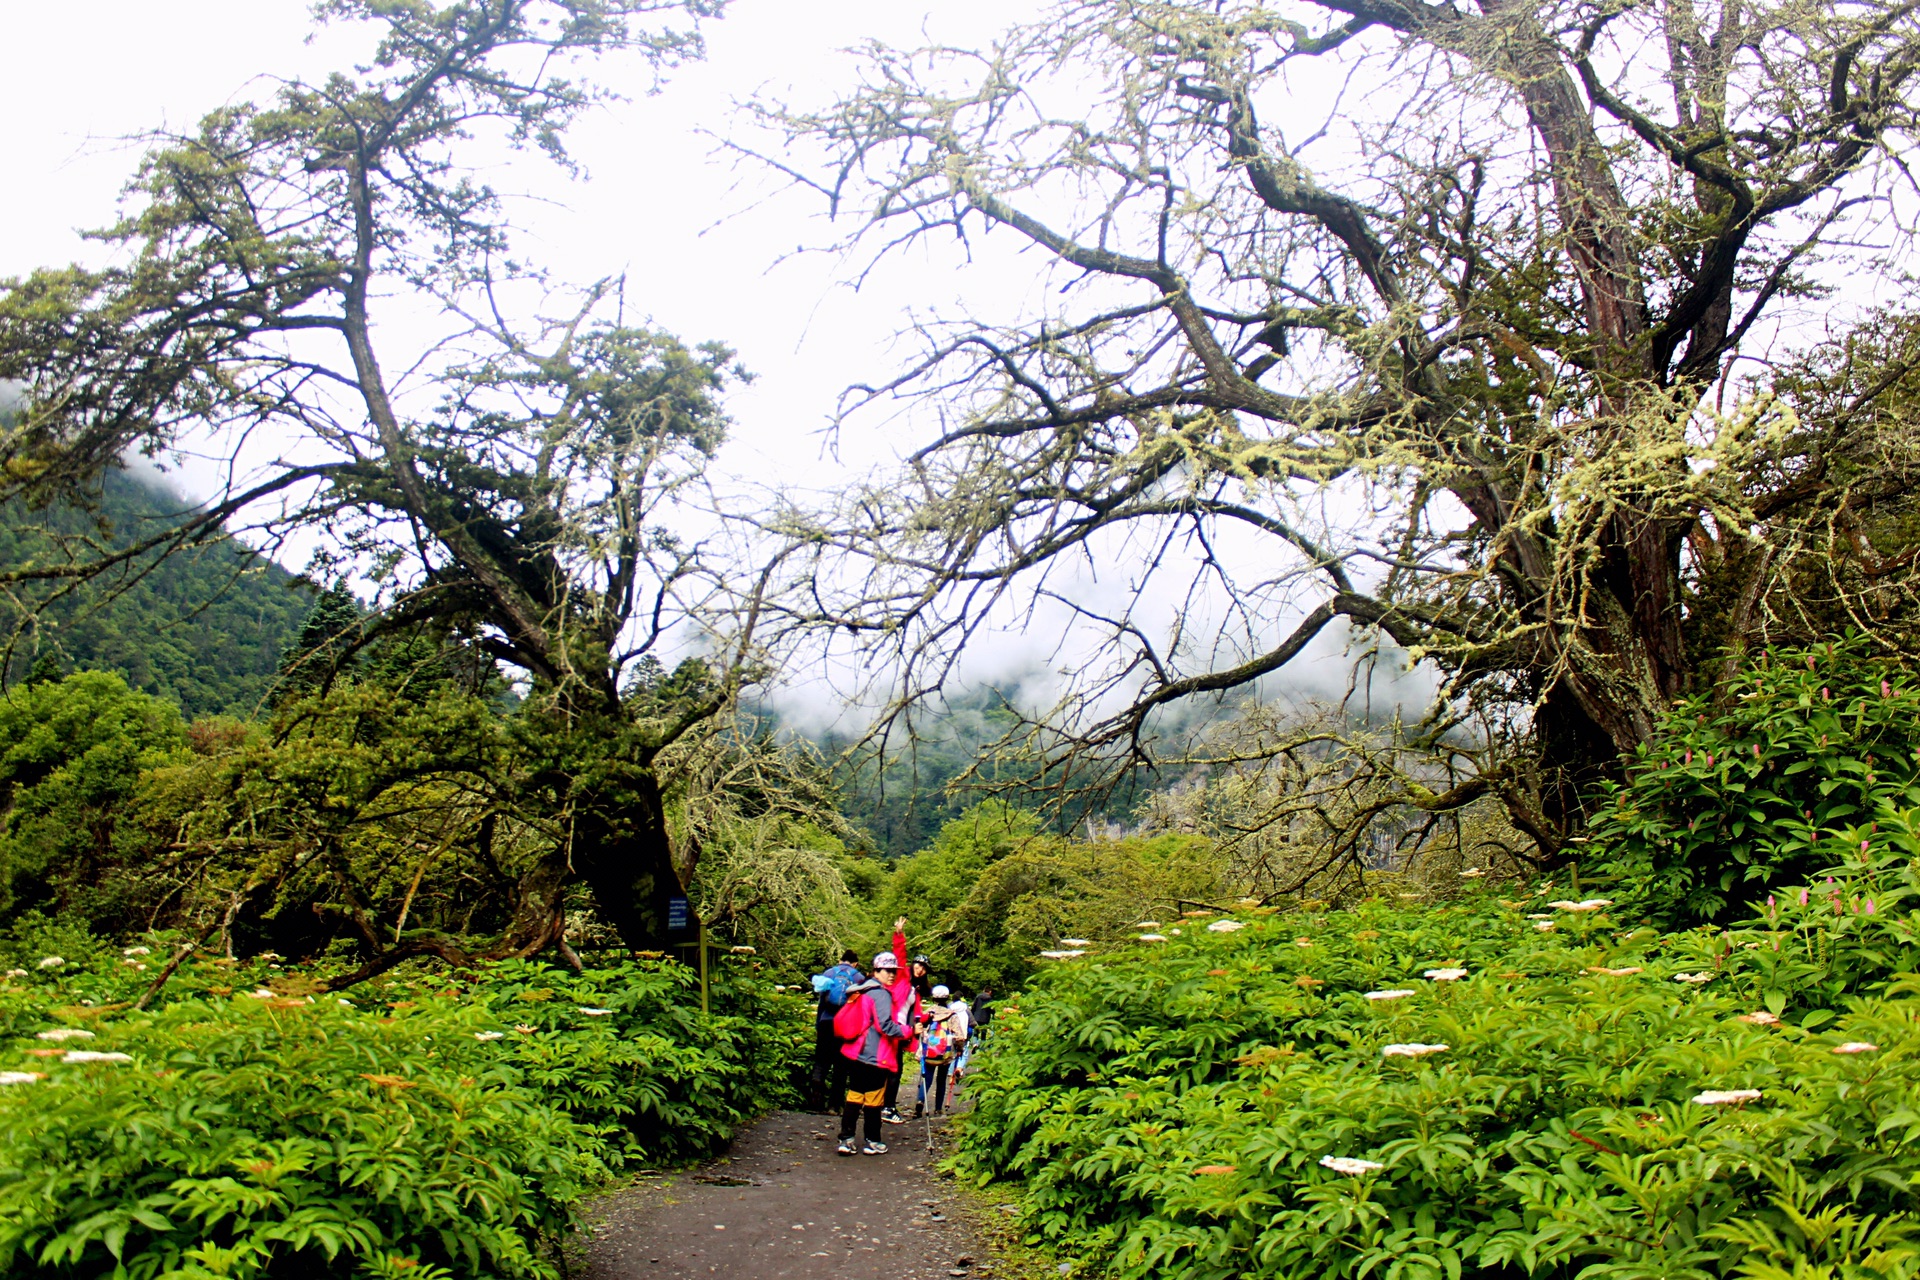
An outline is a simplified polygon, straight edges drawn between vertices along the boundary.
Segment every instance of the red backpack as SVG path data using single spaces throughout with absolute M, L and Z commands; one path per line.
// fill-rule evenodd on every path
M 833 1024 L 834 1033 L 842 1042 L 849 1042 L 864 1036 L 873 1020 L 871 1001 L 865 991 L 847 1000 L 834 1015 Z

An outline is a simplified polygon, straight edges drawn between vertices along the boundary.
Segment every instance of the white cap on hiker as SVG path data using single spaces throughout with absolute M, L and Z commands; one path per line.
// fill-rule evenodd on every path
M 890 952 L 884 952 L 876 955 L 873 962 L 873 969 L 882 969 L 897 970 L 899 966 L 895 956 Z
M 944 985 L 937 985 L 932 988 L 931 994 L 934 999 L 945 999 L 949 997 L 951 993 L 948 987 Z

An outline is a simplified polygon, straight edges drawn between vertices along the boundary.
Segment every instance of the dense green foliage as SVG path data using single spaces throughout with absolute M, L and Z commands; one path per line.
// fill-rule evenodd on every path
M 0 912 L 43 907 L 72 913 L 82 919 L 119 916 L 112 903 L 141 892 L 139 883 L 148 860 L 143 831 L 129 817 L 139 799 L 144 775 L 186 755 L 187 730 L 172 702 L 130 690 L 118 675 L 82 671 L 59 681 L 43 681 L 13 688 L 0 703 L 0 901 Z
M 1196 911 L 1046 968 L 996 1024 L 996 1045 L 982 1060 L 959 1165 L 977 1180 L 1018 1180 L 1029 1234 L 1117 1276 L 1458 1277 L 1464 1273 L 1569 1277 L 1909 1277 L 1920 1275 L 1920 1225 L 1911 1194 L 1920 1172 L 1920 793 L 1912 779 L 1913 692 L 1853 643 L 1775 657 L 1730 680 L 1726 701 L 1683 706 L 1619 792 L 1602 859 L 1619 872 L 1620 900 L 1555 898 L 1553 883 L 1503 899 L 1497 889 L 1415 907 L 1398 895 L 1347 909 Z M 1750 901 L 1736 921 L 1669 932 L 1644 924 L 1646 912 L 1734 914 L 1729 897 Z M 1748 880 L 1712 881 L 1709 840 L 1732 849 Z
M 143 557 L 94 581 L 81 584 L 44 607 L 13 650 L 7 669 L 9 684 L 24 679 L 37 665 L 40 672 L 90 668 L 119 673 L 137 690 L 176 701 L 189 717 L 210 714 L 250 715 L 272 692 L 283 654 L 312 606 L 312 595 L 280 566 L 234 542 L 222 542 L 174 555 Z M 0 563 L 11 569 L 84 560 L 83 541 L 118 549 L 171 526 L 183 508 L 181 499 L 161 488 L 117 470 L 106 473 L 96 510 L 60 506 L 36 510 L 19 503 L 0 504 Z M 10 633 L 23 622 L 23 598 L 15 597 L 0 613 L 0 623 Z M 56 587 L 29 590 L 32 600 L 53 595 Z
M 1903 663 L 1878 653 L 1863 636 L 1784 655 L 1760 654 L 1718 688 L 1682 701 L 1663 720 L 1661 737 L 1639 752 L 1624 784 L 1612 789 L 1612 804 L 1602 809 L 1591 831 L 1607 870 L 1620 879 L 1620 887 L 1661 918 L 1686 923 L 1739 916 L 1773 884 L 1795 882 L 1819 870 L 1816 832 L 1870 823 L 1883 805 L 1902 800 L 1920 778 L 1920 689 Z
M 1912 848 L 1883 868 L 1826 894 L 1729 937 L 1633 930 L 1599 911 L 1550 911 L 1552 923 L 1490 900 L 1418 912 L 1377 906 L 1323 915 L 1304 914 L 1186 924 L 1185 936 L 1069 963 L 1035 983 L 997 1025 L 998 1041 L 977 1079 L 961 1165 L 977 1178 L 1020 1177 L 1029 1232 L 1121 1276 L 1455 1277 L 1465 1272 L 1567 1276 L 1920 1274 L 1908 1181 L 1920 1172 L 1920 990 L 1907 981 L 1877 992 L 1860 983 L 1832 1009 L 1808 1007 L 1847 933 L 1865 894 L 1887 901 L 1913 892 Z M 1898 964 L 1920 957 L 1905 923 L 1890 933 Z M 1714 1104 L 1711 1091 L 1760 1090 L 1747 1104 Z M 1354 1175 L 1322 1162 L 1371 1161 Z
M 917 949 L 925 949 L 940 974 L 967 989 L 1011 990 L 1033 972 L 1040 951 L 1059 948 L 1065 938 L 1113 939 L 1123 937 L 1146 903 L 1159 910 L 1236 895 L 1210 845 L 1197 837 L 1171 833 L 1080 841 L 1044 833 L 1037 815 L 996 799 L 978 803 L 944 824 L 927 847 L 901 859 L 870 885 L 869 931 L 902 914 L 919 923 Z
M 123 956 L 71 930 L 32 930 L 8 949 L 11 974 L 0 987 L 0 1027 L 12 1039 L 0 1090 L 0 1273 L 9 1276 L 555 1276 L 555 1248 L 579 1201 L 615 1168 L 695 1156 L 723 1141 L 745 1120 L 785 1098 L 807 1010 L 743 969 L 723 965 L 715 980 L 714 1015 L 701 1015 L 687 969 L 664 961 L 629 961 L 576 974 L 518 961 L 469 978 L 417 977 L 337 997 L 268 961 L 193 960 L 170 983 L 166 1006 L 144 1013 L 113 1005 L 145 987 L 158 958 L 139 946 Z M 70 1050 L 126 1057 L 70 1062 Z

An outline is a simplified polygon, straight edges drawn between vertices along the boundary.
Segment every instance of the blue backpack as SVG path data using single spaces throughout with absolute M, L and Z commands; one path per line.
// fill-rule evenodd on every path
M 814 991 L 822 997 L 822 1011 L 824 1015 L 843 1006 L 852 987 L 862 980 L 862 974 L 842 962 L 834 966 L 825 973 L 814 975 L 811 980 Z

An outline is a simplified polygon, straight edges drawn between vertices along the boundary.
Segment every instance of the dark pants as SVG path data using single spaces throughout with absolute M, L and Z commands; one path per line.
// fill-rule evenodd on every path
M 945 1110 L 951 1062 L 947 1061 L 936 1062 L 922 1062 L 919 1083 L 919 1100 L 923 1109 L 926 1104 L 929 1090 L 933 1091 L 933 1106 L 936 1114 Z
M 866 1142 L 880 1142 L 882 1129 L 882 1103 L 889 1075 L 885 1069 L 868 1063 L 849 1061 L 844 1107 L 842 1113 L 840 1138 L 844 1141 L 853 1139 L 863 1115 Z M 891 1073 L 896 1082 L 898 1073 Z
M 840 1052 L 841 1044 L 830 1021 L 816 1022 L 816 1038 L 808 1106 L 811 1111 L 831 1111 L 837 1108 L 846 1090 L 848 1059 Z
M 897 1109 L 898 1097 L 904 1066 L 892 1070 L 885 1089 L 884 1102 L 885 1109 L 892 1110 Z

